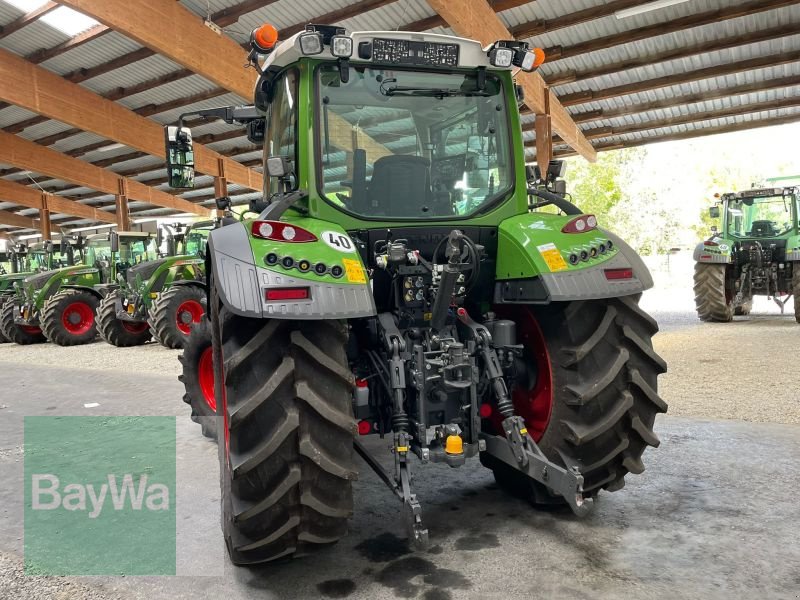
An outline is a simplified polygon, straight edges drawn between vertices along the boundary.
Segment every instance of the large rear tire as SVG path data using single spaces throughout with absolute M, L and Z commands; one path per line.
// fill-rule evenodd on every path
M 210 327 L 208 321 L 204 318 L 193 327 L 179 360 L 182 366 L 182 374 L 177 378 L 184 384 L 185 393 L 182 400 L 191 406 L 191 419 L 200 425 L 203 436 L 217 440 L 216 403 L 214 387 L 213 358 L 213 351 Z
M 90 343 L 96 338 L 97 332 L 96 313 L 99 302 L 98 298 L 90 292 L 78 289 L 63 289 L 47 299 L 41 312 L 41 323 L 42 331 L 47 339 L 51 342 L 61 346 L 72 346 Z
M 10 296 L 0 296 L 0 311 L 2 311 L 3 306 L 10 300 Z M 10 340 L 4 335 L 2 331 L 2 327 L 0 325 L 0 344 L 9 342 Z
M 21 345 L 29 345 L 39 343 L 43 343 L 47 341 L 44 335 L 39 327 L 17 325 L 14 321 L 15 313 L 17 306 L 10 298 L 0 309 L 0 330 L 7 339 L 14 343 Z
M 800 261 L 792 263 L 793 268 L 792 285 L 794 308 L 796 322 L 800 323 Z
M 347 328 L 338 321 L 259 320 L 235 316 L 219 305 L 216 295 L 212 299 L 212 332 L 218 414 L 224 418 L 225 434 L 219 440 L 223 532 L 232 561 L 237 564 L 251 564 L 298 556 L 338 541 L 345 535 L 353 506 L 351 481 L 356 478 L 352 447 L 356 426 L 352 413 L 353 377 L 347 366 L 345 351 Z
M 206 312 L 206 294 L 204 289 L 197 285 L 172 285 L 166 290 L 159 294 L 150 308 L 149 321 L 152 337 L 167 348 L 176 349 L 183 348 L 193 326 L 200 322 Z
M 521 402 L 525 395 L 514 394 L 516 414 L 527 415 L 526 423 L 540 448 L 550 460 L 567 467 L 578 466 L 583 476 L 586 495 L 594 497 L 602 489 L 615 491 L 624 487 L 626 473 L 639 474 L 645 469 L 640 457 L 648 446 L 657 447 L 660 442 L 653 429 L 656 414 L 666 412 L 668 406 L 657 394 L 657 376 L 666 371 L 666 363 L 653 351 L 651 339 L 658 330 L 656 322 L 638 307 L 638 295 L 619 298 L 561 303 L 536 308 L 523 306 L 505 309 L 501 314 L 516 321 L 526 349 L 524 360 L 537 369 L 536 379 L 544 377 L 552 398 L 548 412 L 540 408 L 532 413 Z M 560 504 L 564 499 L 552 495 L 547 488 L 483 452 L 482 463 L 493 470 L 498 484 L 509 491 L 526 497 L 536 504 Z M 544 349 L 530 343 L 529 335 L 543 340 Z M 530 387 L 541 390 L 540 381 Z M 534 361 L 537 354 L 545 363 Z
M 139 323 L 124 321 L 117 318 L 117 301 L 119 297 L 119 290 L 112 290 L 101 300 L 96 313 L 98 334 L 105 342 L 118 347 L 129 347 L 143 345 L 152 338 L 147 322 Z
M 696 309 L 699 319 L 704 321 L 731 322 L 734 313 L 733 300 L 726 290 L 726 264 L 715 264 L 697 263 L 695 267 L 694 280 L 694 289 Z

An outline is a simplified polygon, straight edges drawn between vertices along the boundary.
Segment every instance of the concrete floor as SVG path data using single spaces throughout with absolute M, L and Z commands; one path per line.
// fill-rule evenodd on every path
M 37 367 L 19 360 L 13 346 L 0 346 L 0 390 L 11 390 L 0 397 L 0 553 L 0 597 L 5 598 L 346 598 L 355 599 L 544 598 L 800 598 L 800 529 L 795 492 L 800 475 L 800 425 L 664 416 L 656 424 L 662 447 L 645 453 L 646 473 L 630 477 L 624 491 L 602 495 L 594 514 L 581 521 L 566 513 L 539 512 L 497 490 L 490 473 L 476 464 L 457 470 L 435 465 L 416 469 L 418 491 L 434 547 L 422 554 L 408 551 L 396 501 L 366 467 L 355 487 L 356 509 L 348 538 L 322 553 L 293 562 L 254 569 L 232 568 L 224 557 L 218 525 L 216 449 L 187 418 L 181 401 L 182 387 L 175 379 L 174 353 L 153 347 L 134 349 L 136 368 L 126 371 L 126 350 L 95 345 L 82 350 L 102 353 L 114 367 L 99 371 L 84 363 L 76 373 L 57 365 L 65 359 L 64 349 L 44 345 L 36 349 Z M 178 415 L 178 538 L 178 572 L 196 575 L 156 578 L 25 578 L 19 569 L 22 552 L 22 420 L 25 415 Z M 682 384 L 696 365 L 679 357 L 689 347 L 729 346 L 730 329 L 699 324 L 691 313 L 670 301 L 666 332 L 658 335 L 657 345 L 673 369 L 661 390 L 667 400 L 689 414 L 719 386 L 712 376 L 696 377 L 693 390 Z M 787 319 L 766 311 L 751 325 L 738 328 L 738 348 L 761 352 L 763 337 L 785 329 Z M 733 400 L 756 397 L 770 385 L 772 370 L 746 380 Z M 740 417 L 751 420 L 797 422 L 771 409 Z M 784 402 L 798 404 L 795 384 L 784 396 Z M 371 445 L 378 451 L 384 443 L 376 439 Z M 89 401 L 100 405 L 90 409 L 83 406 Z M 800 329 L 785 333 L 796 339 Z

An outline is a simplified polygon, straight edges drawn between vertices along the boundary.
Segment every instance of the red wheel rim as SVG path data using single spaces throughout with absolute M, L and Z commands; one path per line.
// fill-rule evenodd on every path
M 63 326 L 68 333 L 76 336 L 85 334 L 91 329 L 94 324 L 94 312 L 88 304 L 82 301 L 77 301 L 68 305 L 62 313 L 61 321 Z
M 122 325 L 123 329 L 132 334 L 138 334 L 142 333 L 147 330 L 149 326 L 146 322 L 138 322 L 120 321 Z
M 504 318 L 510 318 L 517 323 L 518 335 L 525 349 L 526 355 L 534 359 L 537 375 L 535 384 L 531 390 L 516 386 L 511 394 L 516 413 L 524 419 L 529 433 L 536 443 L 540 441 L 550 422 L 553 403 L 553 387 L 551 363 L 543 333 L 537 321 L 529 309 L 519 309 L 511 313 L 503 314 Z M 490 418 L 496 431 L 502 431 L 502 417 L 495 410 Z
M 213 358 L 213 350 L 210 346 L 204 349 L 200 357 L 198 368 L 198 382 L 206 403 L 212 411 L 216 412 L 216 403 L 214 381 Z
M 187 300 L 180 304 L 176 312 L 176 323 L 177 327 L 183 334 L 188 336 L 190 334 L 192 325 L 199 322 L 204 314 L 203 306 L 196 300 Z
M 41 328 L 36 326 L 32 326 L 20 325 L 19 327 L 21 331 L 27 334 L 32 335 L 37 335 L 41 334 Z

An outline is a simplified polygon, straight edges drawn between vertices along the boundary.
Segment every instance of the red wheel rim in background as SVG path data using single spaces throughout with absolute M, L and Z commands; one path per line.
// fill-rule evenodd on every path
M 533 358 L 537 372 L 536 383 L 531 391 L 516 386 L 511 395 L 516 414 L 524 418 L 529 433 L 536 443 L 540 441 L 550 422 L 553 403 L 553 387 L 551 363 L 543 333 L 536 319 L 530 310 L 523 308 L 513 311 L 505 311 L 502 317 L 514 320 L 517 324 L 517 334 L 525 350 L 525 355 Z M 495 409 L 490 418 L 496 432 L 502 432 L 502 417 Z
M 213 353 L 213 349 L 210 345 L 201 354 L 198 366 L 198 382 L 206 403 L 212 411 L 216 412 L 216 404 L 214 380 Z
M 142 333 L 147 330 L 149 326 L 147 322 L 132 322 L 121 320 L 122 327 L 128 332 L 132 334 L 138 334 Z
M 94 312 L 90 306 L 86 303 L 81 301 L 77 301 L 68 305 L 62 313 L 61 321 L 63 326 L 68 333 L 78 336 L 87 333 L 91 329 L 94 324 Z
M 187 300 L 180 304 L 176 312 L 176 323 L 177 327 L 183 334 L 188 336 L 190 334 L 192 325 L 200 321 L 205 312 L 202 305 L 197 300 Z M 187 315 L 192 319 L 189 321 L 184 321 L 183 316 Z

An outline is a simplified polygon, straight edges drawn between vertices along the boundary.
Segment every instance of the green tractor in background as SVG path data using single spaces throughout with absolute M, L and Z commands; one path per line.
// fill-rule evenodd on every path
M 220 464 L 223 532 L 233 563 L 250 564 L 303 555 L 343 538 L 353 509 L 352 482 L 357 476 L 356 452 L 400 500 L 410 540 L 422 548 L 429 541 L 421 504 L 412 487 L 412 461 L 462 467 L 480 458 L 502 487 L 540 504 L 565 504 L 579 515 L 587 514 L 600 490 L 621 490 L 627 474 L 643 472 L 642 451 L 660 444 L 653 428 L 656 415 L 668 409 L 657 393 L 657 377 L 667 369 L 650 342 L 659 327 L 638 305 L 641 293 L 653 285 L 647 267 L 626 243 L 568 201 L 547 181 L 529 188 L 513 69 L 535 70 L 539 57 L 525 42 L 500 40 L 485 49 L 477 41 L 440 35 L 399 32 L 348 32 L 338 27 L 308 25 L 306 30 L 273 47 L 258 42 L 275 36 L 254 32 L 251 59 L 260 74 L 248 136 L 264 138 L 266 186 L 258 217 L 215 229 L 209 236 L 206 271 L 209 297 L 210 359 L 202 360 L 206 385 L 213 385 Z M 169 180 L 191 182 L 192 135 L 180 122 L 166 131 Z M 358 439 L 366 435 L 389 436 L 393 461 L 390 474 Z M 238 108 L 225 112 L 235 121 Z
M 710 208 L 712 218 L 722 217 L 722 229 L 697 246 L 694 253 L 695 266 L 694 283 L 695 300 L 698 317 L 704 321 L 730 322 L 735 315 L 748 315 L 751 309 L 754 295 L 772 297 L 783 313 L 786 302 L 794 295 L 795 319 L 800 323 L 800 232 L 798 220 L 800 205 L 800 189 L 796 187 L 775 187 L 754 189 L 722 195 L 720 201 Z
M 23 281 L 26 277 L 39 272 L 67 266 L 67 256 L 61 256 L 61 246 L 54 246 L 53 241 L 42 241 L 27 245 L 23 243 L 16 243 L 6 250 L 6 258 L 5 265 L 0 273 L 0 312 L 7 301 L 12 298 L 15 292 L 15 283 Z M 0 343 L 11 341 L 2 332 L 2 327 L 0 327 Z
M 118 288 L 108 293 L 99 304 L 97 311 L 98 334 L 107 342 L 118 347 L 127 347 L 144 344 L 152 337 L 168 348 L 181 348 L 194 325 L 200 321 L 205 313 L 206 295 L 204 265 L 208 234 L 214 226 L 214 221 L 206 221 L 185 226 L 178 224 L 168 228 L 167 243 L 168 250 L 165 257 L 135 266 L 117 275 Z
M 71 346 L 89 343 L 95 339 L 97 331 L 95 314 L 102 297 L 117 286 L 116 276 L 130 267 L 157 258 L 157 248 L 153 234 L 138 232 L 111 232 L 107 234 L 95 234 L 65 247 L 65 251 L 73 255 L 69 266 L 31 276 L 17 284 L 17 292 L 12 301 L 6 303 L 0 316 L 0 326 L 7 337 L 17 343 L 26 344 L 49 341 L 62 346 Z

